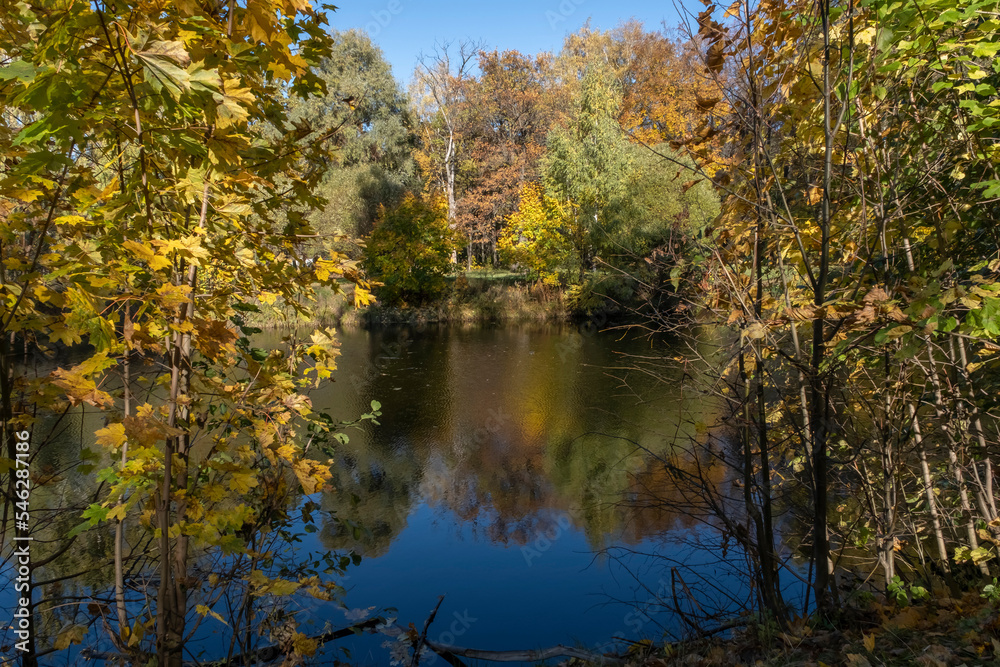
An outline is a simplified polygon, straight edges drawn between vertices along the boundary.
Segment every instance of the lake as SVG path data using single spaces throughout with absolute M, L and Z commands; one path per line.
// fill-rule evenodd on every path
M 535 649 L 564 643 L 599 650 L 624 649 L 623 640 L 658 639 L 679 629 L 673 595 L 731 609 L 746 592 L 737 552 L 718 552 L 719 535 L 712 526 L 686 515 L 658 458 L 705 436 L 707 426 L 720 418 L 720 406 L 687 389 L 680 369 L 657 377 L 636 366 L 671 353 L 671 341 L 567 325 L 533 326 L 441 326 L 343 331 L 337 379 L 312 393 L 313 408 L 349 421 L 368 411 L 373 400 L 381 402 L 380 424 L 348 429 L 349 443 L 337 447 L 332 490 L 308 497 L 322 509 L 317 532 L 304 534 L 298 552 L 355 552 L 362 558 L 343 578 L 345 610 L 332 603 L 296 598 L 291 606 L 304 633 L 346 626 L 368 614 L 394 617 L 397 627 L 422 626 L 441 595 L 445 598 L 427 636 L 438 643 L 493 650 Z M 36 493 L 74 497 L 84 507 L 94 477 L 65 467 L 104 417 L 77 411 L 58 422 L 60 445 L 37 464 L 62 475 L 61 481 Z M 109 568 L 101 564 L 108 540 L 88 533 L 72 563 L 42 577 L 82 568 L 86 575 L 71 584 L 50 587 L 35 595 L 90 595 L 111 585 Z M 318 662 L 342 659 L 354 664 L 389 664 L 393 638 L 380 633 L 326 644 Z M 198 659 L 217 658 L 222 625 L 205 624 L 189 646 Z M 43 622 L 40 632 L 50 636 L 87 613 L 71 604 Z M 725 468 L 703 460 L 705 479 L 714 486 L 731 484 Z M 690 565 L 706 576 L 700 584 L 671 575 L 671 566 Z M 100 628 L 94 625 L 83 644 L 107 648 Z M 47 664 L 64 664 L 76 654 L 76 648 L 51 655 Z M 263 347 L 281 345 L 279 333 L 260 335 Z M 8 585 L 0 603 L 9 606 Z
M 345 418 L 364 412 L 374 398 L 382 404 L 381 425 L 354 432 L 339 458 L 332 492 L 321 503 L 345 523 L 329 524 L 318 536 L 324 547 L 357 550 L 365 559 L 348 573 L 346 602 L 353 608 L 396 607 L 400 621 L 420 627 L 441 594 L 446 598 L 428 636 L 442 643 L 495 650 L 535 648 L 562 643 L 598 648 L 615 638 L 659 637 L 677 625 L 661 607 L 667 564 L 652 553 L 692 562 L 700 556 L 686 541 L 705 529 L 675 512 L 633 504 L 646 480 L 656 477 L 656 466 L 644 449 L 661 454 L 677 439 L 693 436 L 695 423 L 711 422 L 714 409 L 697 396 L 686 397 L 677 378 L 655 378 L 634 369 L 633 356 L 662 355 L 664 343 L 619 333 L 597 333 L 581 326 L 439 327 L 342 332 L 343 355 L 336 382 L 313 395 L 317 409 L 333 408 Z M 384 665 L 384 648 L 362 641 L 352 646 L 355 661 Z M 360 527 L 364 535 L 354 536 L 351 525 Z

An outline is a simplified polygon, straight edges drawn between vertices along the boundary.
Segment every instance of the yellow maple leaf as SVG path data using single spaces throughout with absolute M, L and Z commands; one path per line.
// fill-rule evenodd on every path
M 124 445 L 126 441 L 125 427 L 123 423 L 111 424 L 95 432 L 96 439 L 96 443 L 113 450 L 118 450 Z
M 224 624 L 228 625 L 222 617 L 222 616 L 208 607 L 204 605 L 196 605 L 196 612 L 202 616 L 209 616 L 218 620 Z
M 299 451 L 293 445 L 285 444 L 278 448 L 276 452 L 278 456 L 287 461 L 292 462 L 296 457 Z
M 242 494 L 247 492 L 252 488 L 256 487 L 258 483 L 254 472 L 250 471 L 244 472 L 234 472 L 229 483 L 230 489 Z
M 315 652 L 318 646 L 317 641 L 301 633 L 296 633 L 293 642 L 293 650 L 297 653 L 304 656 L 312 656 Z
M 292 468 L 302 487 L 305 494 L 311 494 L 328 481 L 331 476 L 328 467 L 315 461 L 305 460 L 300 460 L 292 463 Z
M 62 341 L 66 346 L 73 346 L 83 341 L 78 332 L 60 325 L 56 325 L 50 330 L 49 335 L 50 342 Z
M 85 625 L 72 625 L 60 631 L 55 640 L 54 647 L 57 650 L 63 650 L 67 648 L 72 644 L 80 644 L 82 641 L 87 629 Z
M 75 369 L 71 370 L 58 369 L 52 373 L 52 383 L 64 390 L 71 404 L 75 406 L 84 403 L 97 407 L 113 405 L 113 398 L 108 394 L 98 389 L 95 382 L 85 377 Z

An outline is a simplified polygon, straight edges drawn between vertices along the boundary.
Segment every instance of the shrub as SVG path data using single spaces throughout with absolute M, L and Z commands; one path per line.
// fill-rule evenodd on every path
M 379 300 L 388 305 L 419 305 L 438 299 L 446 289 L 446 276 L 449 271 L 453 234 L 449 227 L 443 202 L 438 198 L 429 202 L 408 193 L 399 205 L 391 209 L 381 207 L 374 229 L 369 239 L 364 256 L 364 267 L 368 275 L 380 284 L 375 291 Z

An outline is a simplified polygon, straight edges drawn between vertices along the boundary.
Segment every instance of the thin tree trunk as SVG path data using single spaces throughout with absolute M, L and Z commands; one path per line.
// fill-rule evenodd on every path
M 449 228 L 453 230 L 456 228 L 455 168 L 454 162 L 455 154 L 455 149 L 454 130 L 449 127 L 449 136 L 444 161 L 446 176 L 446 192 L 448 208 L 447 216 L 449 223 Z M 457 253 L 457 248 L 453 248 L 451 258 L 452 264 L 457 264 L 458 260 Z
M 180 430 L 180 435 L 168 437 L 165 452 L 166 459 L 161 504 L 160 526 L 161 532 L 161 574 L 160 591 L 161 601 L 166 601 L 166 608 L 158 619 L 165 626 L 159 630 L 158 639 L 161 643 L 159 659 L 161 667 L 182 667 L 183 646 L 187 607 L 188 569 L 188 537 L 181 532 L 177 536 L 171 551 L 169 539 L 171 486 L 186 492 L 188 484 L 188 460 L 191 441 L 191 427 L 189 421 L 189 408 L 180 402 L 180 398 L 188 394 L 191 376 L 191 333 L 174 332 L 171 350 L 171 377 L 167 427 Z M 190 289 L 190 300 L 179 309 L 176 321 L 178 325 L 194 316 L 194 299 L 197 283 L 197 266 L 193 264 L 185 268 L 183 261 L 179 269 L 184 276 L 184 282 Z M 210 182 L 207 174 L 198 228 L 204 228 L 208 212 Z M 183 522 L 186 512 L 186 493 L 176 503 L 175 516 L 178 524 Z M 171 458 L 176 454 L 179 465 L 175 474 L 172 469 Z
M 117 520 L 115 528 L 114 559 L 115 581 L 115 594 L 118 618 L 119 636 L 125 640 L 125 633 L 129 625 L 125 600 L 123 558 L 124 526 L 124 516 Z M 123 414 L 125 418 L 131 416 L 130 359 L 130 349 L 126 343 L 123 362 L 123 384 L 124 388 L 123 401 Z M 126 439 L 122 446 L 121 457 L 121 466 L 123 470 L 126 465 L 128 457 L 128 440 Z M 131 324 L 129 309 L 126 305 L 125 322 L 126 330 Z M 125 498 L 120 498 L 117 505 L 121 506 L 125 503 Z
M 978 488 L 978 494 L 983 516 L 989 522 L 998 518 L 996 503 L 992 490 L 992 469 L 989 451 L 975 395 L 974 387 L 969 375 L 967 349 L 963 339 L 952 335 L 952 342 L 957 344 L 960 357 L 959 374 L 966 389 L 969 403 L 970 421 L 978 443 L 985 470 L 982 477 L 979 472 L 979 466 L 973 460 L 972 467 Z
M 828 534 L 827 421 L 829 414 L 829 400 L 821 374 L 824 360 L 825 320 L 823 315 L 819 314 L 813 319 L 812 352 L 810 371 L 810 388 L 811 424 L 813 428 L 813 491 L 814 495 L 813 558 L 816 567 L 814 585 L 816 604 L 821 613 L 826 613 L 829 607 L 831 580 Z M 829 270 L 829 254 L 831 227 L 831 183 L 833 167 L 832 157 L 834 133 L 831 105 L 831 70 L 830 11 L 829 0 L 818 0 L 822 24 L 823 52 L 823 117 L 825 152 L 823 174 L 822 205 L 820 215 L 821 242 L 818 272 L 816 278 L 813 303 L 821 314 L 826 298 L 826 287 Z
M 881 558 L 887 582 L 892 581 L 895 575 L 895 545 L 896 499 L 897 493 L 894 462 L 891 440 L 887 440 L 883 445 L 882 460 L 883 490 L 883 500 L 882 515 L 883 533 L 880 537 L 881 552 Z
M 918 417 L 913 403 L 909 403 L 908 408 L 911 419 L 914 436 L 920 460 L 922 474 L 928 506 L 937 547 L 941 567 L 947 572 L 950 570 L 946 544 L 943 533 L 937 501 L 934 491 L 934 486 L 926 454 L 926 447 L 922 436 Z
M 975 527 L 975 520 L 961 463 L 956 448 L 956 440 L 953 428 L 949 419 L 944 401 L 942 388 L 932 348 L 928 342 L 927 348 L 929 367 L 928 377 L 931 381 L 934 394 L 934 405 L 937 417 L 940 423 L 940 427 L 946 438 L 949 462 L 956 485 L 959 491 L 960 505 L 969 543 L 971 549 L 978 549 L 978 540 Z M 985 563 L 981 563 L 980 568 L 985 575 L 989 570 Z

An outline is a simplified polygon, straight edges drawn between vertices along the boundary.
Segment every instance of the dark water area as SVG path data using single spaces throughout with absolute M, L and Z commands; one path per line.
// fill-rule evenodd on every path
M 372 399 L 382 402 L 382 425 L 354 433 L 340 456 L 333 483 L 337 490 L 322 501 L 342 522 L 328 525 L 318 536 L 324 547 L 357 550 L 365 559 L 348 573 L 346 603 L 353 608 L 395 606 L 399 620 L 420 627 L 440 594 L 446 598 L 428 636 L 442 643 L 498 650 L 537 648 L 560 643 L 598 648 L 615 638 L 660 637 L 677 624 L 659 605 L 666 571 L 663 561 L 645 554 L 664 554 L 685 562 L 699 558 L 686 539 L 703 528 L 674 512 L 630 506 L 639 482 L 655 469 L 648 452 L 664 453 L 674 442 L 694 437 L 695 425 L 713 421 L 716 407 L 682 393 L 679 378 L 654 378 L 633 369 L 633 356 L 662 355 L 664 342 L 613 333 L 584 335 L 574 327 L 392 329 L 342 334 L 343 355 L 337 382 L 314 396 L 314 406 L 339 406 L 345 417 L 365 411 Z M 381 642 L 360 641 L 351 646 L 353 658 L 364 664 L 384 664 Z M 350 533 L 350 524 L 364 529 L 361 538 Z
M 675 355 L 669 341 L 575 327 L 537 326 L 400 328 L 343 331 L 337 379 L 310 394 L 315 409 L 347 422 L 368 411 L 373 400 L 381 402 L 380 424 L 348 429 L 349 442 L 336 447 L 332 490 L 307 497 L 320 507 L 317 532 L 303 532 L 295 553 L 357 553 L 361 563 L 347 568 L 342 604 L 295 596 L 290 607 L 302 632 L 313 635 L 375 614 L 396 619 L 395 626 L 420 628 L 442 594 L 445 598 L 427 637 L 439 643 L 493 650 L 531 649 L 563 644 L 598 650 L 622 649 L 620 640 L 657 639 L 681 629 L 673 611 L 671 566 L 692 565 L 710 585 L 693 590 L 717 607 L 735 607 L 747 594 L 738 555 L 704 547 L 719 542 L 717 530 L 688 516 L 657 459 L 703 438 L 706 426 L 719 420 L 721 407 L 686 389 L 682 370 L 658 378 L 636 367 L 636 360 Z M 100 413 L 77 410 L 44 427 L 56 430 L 61 446 L 48 449 L 36 464 L 62 480 L 37 491 L 41 503 L 86 505 L 95 485 L 93 474 L 65 468 L 104 420 Z M 112 585 L 105 537 L 82 539 L 69 564 L 40 576 L 54 578 L 73 570 L 85 573 L 78 580 L 36 591 L 36 596 L 78 595 L 81 600 Z M 389 664 L 404 646 L 388 632 L 332 642 L 323 647 L 315 663 Z M 219 622 L 203 624 L 189 646 L 199 660 L 218 658 L 228 630 Z M 84 603 L 49 618 L 38 631 L 49 638 L 88 612 Z M 731 483 L 723 466 L 705 467 L 707 483 L 723 486 Z M 43 664 L 70 664 L 80 647 L 48 655 Z M 92 624 L 82 646 L 104 647 L 101 624 Z M 261 334 L 260 347 L 282 346 L 280 334 Z M 652 489 L 665 501 L 661 506 L 639 501 Z M 10 585 L 3 585 L 0 608 L 11 608 Z M 138 530 L 130 536 L 130 549 L 144 549 Z M 57 549 L 59 529 L 40 554 Z M 444 663 L 431 655 L 422 664 Z

